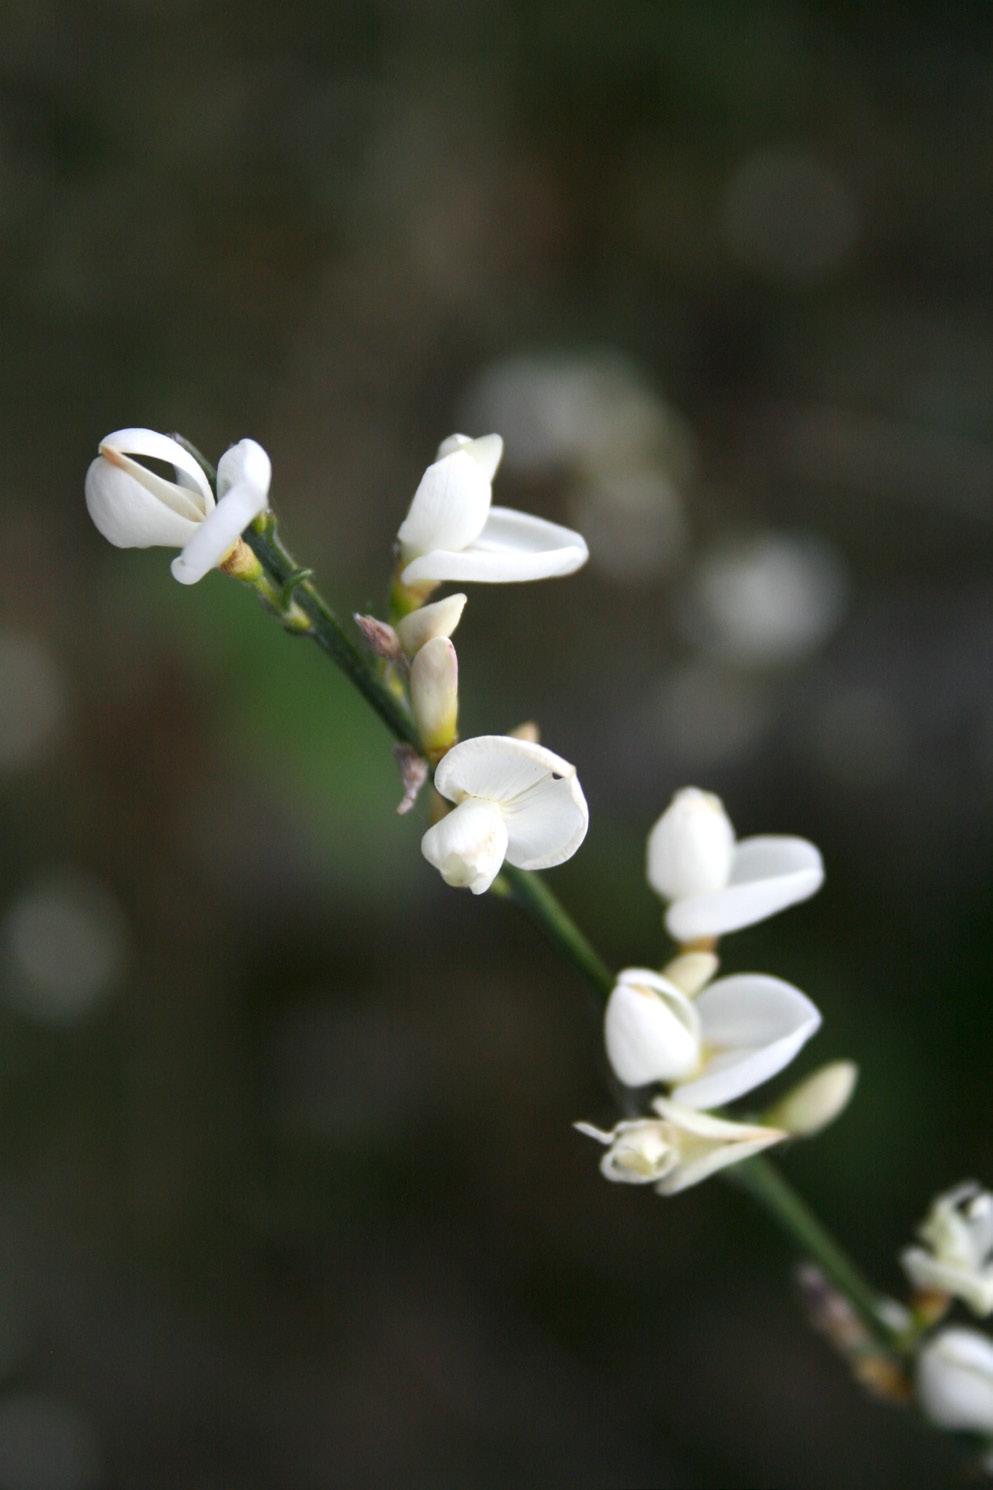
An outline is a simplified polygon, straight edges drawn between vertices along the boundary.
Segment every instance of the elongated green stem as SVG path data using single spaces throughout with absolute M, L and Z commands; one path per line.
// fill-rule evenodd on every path
M 296 602 L 309 624 L 307 632 L 346 675 L 384 722 L 396 740 L 420 748 L 417 731 L 412 717 L 402 701 L 384 685 L 313 584 L 309 571 L 301 569 L 282 544 L 273 524 L 260 532 L 253 526 L 246 531 L 244 538 L 278 589 L 285 595 L 287 603 Z
M 309 571 L 301 570 L 279 540 L 273 523 L 264 521 L 243 535 L 285 603 L 284 621 L 294 629 L 287 617 L 292 601 L 300 607 L 306 621 L 305 629 L 358 689 L 398 741 L 420 749 L 416 728 L 406 707 L 377 676 L 374 666 L 358 649 L 313 584 Z M 801 1254 L 812 1258 L 850 1303 L 880 1349 L 895 1355 L 907 1350 L 900 1334 L 881 1317 L 879 1296 L 799 1195 L 765 1157 L 757 1156 L 727 1171 L 725 1176 L 753 1196 L 790 1237 Z M 493 889 L 518 905 L 603 1002 L 608 998 L 615 980 L 610 969 L 540 876 L 505 865 Z
M 801 1253 L 815 1260 L 825 1275 L 847 1299 L 875 1341 L 887 1352 L 900 1352 L 903 1348 L 900 1332 L 887 1323 L 880 1313 L 880 1297 L 805 1202 L 767 1158 L 760 1155 L 726 1171 L 726 1178 L 752 1195 L 795 1241 Z

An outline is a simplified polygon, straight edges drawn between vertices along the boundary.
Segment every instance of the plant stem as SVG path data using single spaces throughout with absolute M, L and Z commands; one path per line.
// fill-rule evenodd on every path
M 347 676 L 387 726 L 394 739 L 422 750 L 416 728 L 407 708 L 380 680 L 370 660 L 359 651 L 311 580 L 282 545 L 271 520 L 249 528 L 244 537 L 287 604 L 293 599 L 305 615 L 308 633 Z M 880 1316 L 878 1295 L 804 1201 L 765 1157 L 757 1156 L 727 1171 L 727 1177 L 749 1193 L 792 1239 L 801 1254 L 813 1258 L 848 1301 L 880 1347 L 891 1354 L 905 1349 L 898 1332 Z M 574 966 L 601 1001 L 607 1000 L 615 981 L 611 971 L 541 876 L 505 864 L 493 889 L 519 906 L 565 959 Z
M 800 1252 L 814 1260 L 826 1276 L 846 1298 L 876 1342 L 888 1353 L 902 1353 L 901 1333 L 879 1315 L 880 1297 L 801 1197 L 767 1158 L 760 1155 L 726 1171 L 726 1177 L 755 1198 L 794 1240 Z
M 304 634 L 310 635 L 345 674 L 384 722 L 396 740 L 420 748 L 416 726 L 405 704 L 381 681 L 316 588 L 307 571 L 303 572 L 281 542 L 273 524 L 260 531 L 252 525 L 243 537 L 279 590 L 284 591 L 296 575 L 304 575 L 292 588 L 292 598 L 306 617 L 310 627 Z

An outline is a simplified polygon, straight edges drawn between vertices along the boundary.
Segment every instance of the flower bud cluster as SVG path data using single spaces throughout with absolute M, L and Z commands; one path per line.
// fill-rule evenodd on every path
M 759 972 L 718 977 L 717 939 L 812 895 L 824 880 L 818 849 L 803 839 L 770 835 L 739 840 L 719 798 L 692 787 L 678 793 L 648 835 L 647 862 L 648 882 L 667 904 L 666 925 L 681 951 L 661 972 L 640 966 L 621 970 L 607 1004 L 604 1026 L 607 1059 L 618 1081 L 629 1089 L 663 1085 L 667 1094 L 650 1102 L 655 1117 L 622 1122 L 609 1132 L 576 1125 L 609 1147 L 600 1167 L 607 1178 L 654 1183 L 658 1193 L 669 1195 L 788 1137 L 816 1134 L 844 1110 L 854 1087 L 856 1072 L 850 1062 L 833 1063 L 803 1082 L 756 1125 L 732 1122 L 722 1114 L 726 1104 L 752 1091 L 786 1067 L 821 1025 L 820 1012 L 800 988 Z

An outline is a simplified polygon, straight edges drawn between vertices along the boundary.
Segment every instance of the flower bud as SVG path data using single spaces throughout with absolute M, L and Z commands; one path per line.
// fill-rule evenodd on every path
M 454 645 L 445 637 L 436 637 L 418 651 L 411 667 L 410 683 L 411 701 L 415 720 L 423 747 L 429 755 L 437 756 L 452 747 L 457 737 L 458 695 L 458 666 Z
M 970 1431 L 987 1435 L 993 1434 L 993 1341 L 971 1329 L 952 1327 L 942 1331 L 930 1339 L 919 1353 L 917 1375 L 917 1394 L 922 1410 L 936 1425 L 949 1430 Z
M 789 1132 L 792 1136 L 809 1137 L 819 1133 L 838 1117 L 849 1103 L 857 1081 L 858 1069 L 854 1062 L 838 1061 L 826 1065 L 796 1085 L 766 1116 L 766 1121 Z
M 433 603 L 422 606 L 402 618 L 397 625 L 396 632 L 407 658 L 412 658 L 430 641 L 438 637 L 449 638 L 457 627 L 468 598 L 463 594 L 455 594 Z
M 677 793 L 652 830 L 648 843 L 648 877 L 655 890 L 668 900 L 679 900 L 721 889 L 728 883 L 735 843 L 734 831 L 721 802 L 715 795 L 691 787 Z
M 714 977 L 719 967 L 719 958 L 712 952 L 692 951 L 681 954 L 672 960 L 663 970 L 662 976 L 674 985 L 689 998 L 695 997 Z

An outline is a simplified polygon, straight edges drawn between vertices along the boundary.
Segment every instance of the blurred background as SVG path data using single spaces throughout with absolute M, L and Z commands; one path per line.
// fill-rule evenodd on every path
M 801 1315 L 788 1248 L 742 1195 L 717 1182 L 670 1202 L 603 1182 L 573 1119 L 613 1120 L 598 1074 L 600 1029 L 582 988 L 511 909 L 448 891 L 420 859 L 418 821 L 394 816 L 399 787 L 385 734 L 313 647 L 285 636 L 238 587 L 215 575 L 191 592 L 171 581 L 166 551 L 113 551 L 87 522 L 81 483 L 100 436 L 127 424 L 182 432 L 213 457 L 245 434 L 267 445 L 284 537 L 342 612 L 383 609 L 391 540 L 423 468 L 452 429 L 505 435 L 496 499 L 582 528 L 594 557 L 571 581 L 474 590 L 459 634 L 465 734 L 540 720 L 547 743 L 578 764 L 593 816 L 586 847 L 549 879 L 614 966 L 663 959 L 660 908 L 643 880 L 644 836 L 676 788 L 692 783 L 721 793 L 739 831 L 798 831 L 822 846 L 830 875 L 818 899 L 726 943 L 725 970 L 763 969 L 799 983 L 825 1011 L 825 1028 L 771 1095 L 830 1057 L 856 1057 L 863 1081 L 848 1115 L 782 1162 L 883 1288 L 902 1289 L 894 1258 L 935 1192 L 969 1175 L 993 1183 L 989 1063 L 993 790 L 990 317 L 993 72 L 987 7 L 910 5 L 857 16 L 849 6 L 360 0 L 228 7 L 211 0 L 17 0 L 5 8 L 0 119 L 0 443 L 5 465 L 0 701 L 0 1490 L 322 1490 L 329 1486 L 928 1487 L 956 1481 L 956 1450 L 896 1410 L 865 1401 Z

